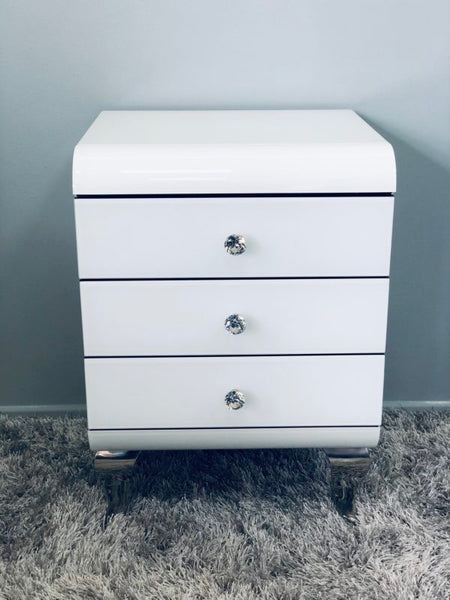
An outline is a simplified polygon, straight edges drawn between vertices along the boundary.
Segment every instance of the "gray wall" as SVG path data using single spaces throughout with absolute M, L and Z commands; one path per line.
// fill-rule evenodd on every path
M 394 144 L 398 163 L 398 189 L 394 231 L 385 400 L 433 401 L 450 399 L 450 238 L 449 234 L 450 200 L 450 3 L 446 0 L 190 0 L 39 0 L 0 0 L 1 90 L 1 299 L 2 341 L 1 406 L 78 404 L 84 402 L 81 333 L 71 192 L 71 149 L 101 109 L 184 108 L 240 108 L 353 107 Z

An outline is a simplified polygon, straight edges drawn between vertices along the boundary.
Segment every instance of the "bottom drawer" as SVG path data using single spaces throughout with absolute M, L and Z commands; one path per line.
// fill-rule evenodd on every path
M 125 358 L 92 358 L 85 361 L 89 430 L 136 429 L 265 428 L 379 426 L 381 419 L 384 367 L 384 355 L 312 356 Z M 241 408 L 232 411 L 226 404 L 225 399 L 232 390 L 240 391 L 245 402 Z
M 92 450 L 112 449 L 117 450 L 176 450 L 199 449 L 300 448 L 312 448 L 375 447 L 378 443 L 380 432 L 380 427 L 367 427 L 295 427 L 212 429 L 128 429 L 92 430 L 88 432 L 90 446 Z

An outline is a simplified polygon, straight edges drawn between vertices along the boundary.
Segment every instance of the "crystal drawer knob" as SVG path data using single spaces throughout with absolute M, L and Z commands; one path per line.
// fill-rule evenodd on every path
M 245 398 L 243 393 L 237 390 L 232 390 L 226 394 L 225 399 L 225 403 L 227 407 L 233 410 L 237 410 L 243 407 L 245 403 Z
M 227 317 L 224 324 L 227 331 L 234 335 L 242 334 L 246 327 L 246 323 L 243 317 L 237 314 L 232 314 Z
M 233 235 L 228 236 L 224 243 L 224 246 L 227 252 L 232 255 L 240 255 L 246 251 L 246 243 L 245 238 L 241 235 L 235 234 L 231 234 Z

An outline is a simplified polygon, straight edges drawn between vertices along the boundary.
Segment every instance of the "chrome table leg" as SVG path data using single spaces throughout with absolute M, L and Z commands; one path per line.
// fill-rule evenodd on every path
M 133 469 L 140 453 L 139 451 L 109 451 L 104 450 L 96 452 L 94 462 L 94 469 L 97 474 L 99 484 L 102 485 L 107 503 L 104 522 L 106 526 L 111 516 L 119 512 L 125 512 L 129 503 L 133 488 Z
M 355 491 L 367 472 L 372 462 L 368 448 L 329 448 L 324 450 L 328 457 L 331 468 L 331 490 L 332 498 L 339 512 L 344 516 L 351 520 L 354 514 L 354 501 Z
M 104 450 L 96 452 L 94 462 L 94 467 L 96 471 L 102 472 L 121 471 L 131 469 L 134 467 L 140 452 L 138 451 L 111 451 Z

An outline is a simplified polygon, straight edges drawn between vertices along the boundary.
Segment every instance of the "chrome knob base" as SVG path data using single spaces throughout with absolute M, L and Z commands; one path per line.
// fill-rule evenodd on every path
M 245 238 L 241 235 L 237 234 L 233 234 L 228 236 L 224 243 L 224 246 L 227 252 L 231 255 L 240 255 L 246 251 L 246 243 Z
M 227 317 L 224 324 L 226 330 L 233 335 L 237 335 L 243 333 L 246 327 L 246 323 L 243 317 L 237 314 L 232 314 Z
M 237 390 L 232 390 L 226 394 L 225 399 L 225 403 L 228 408 L 232 410 L 236 410 L 240 409 L 244 406 L 245 402 L 245 397 L 243 393 Z

